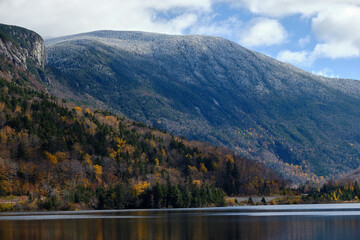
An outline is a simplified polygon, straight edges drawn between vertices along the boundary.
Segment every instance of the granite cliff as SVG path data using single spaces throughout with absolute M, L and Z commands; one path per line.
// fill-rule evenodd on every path
M 4 56 L 11 61 L 16 65 L 24 69 L 28 68 L 29 61 L 33 61 L 34 65 L 39 68 L 44 68 L 46 61 L 45 46 L 44 41 L 41 36 L 34 32 L 20 27 L 5 25 L 0 24 L 0 54 Z

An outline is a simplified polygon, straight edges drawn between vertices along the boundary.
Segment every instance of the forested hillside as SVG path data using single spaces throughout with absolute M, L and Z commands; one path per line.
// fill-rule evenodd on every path
M 96 31 L 46 41 L 49 66 L 61 82 L 54 81 L 49 85 L 49 89 L 60 96 L 65 92 L 58 92 L 59 86 L 65 87 L 75 95 L 87 98 L 91 101 L 96 99 L 121 112 L 132 119 L 163 128 L 190 139 L 210 142 L 219 146 L 227 146 L 243 156 L 260 161 L 295 182 L 316 181 L 337 177 L 360 166 L 360 82 L 355 80 L 327 78 L 309 73 L 256 52 L 246 49 L 235 43 L 218 37 L 189 35 L 181 36 L 141 32 Z
M 268 194 L 280 192 L 285 185 L 284 181 L 275 173 L 260 163 L 240 157 L 228 149 L 197 142 L 191 142 L 108 112 L 77 105 L 66 100 L 58 99 L 48 94 L 43 84 L 47 74 L 42 65 L 36 63 L 12 37 L 0 39 L 6 46 L 12 43 L 25 57 L 28 63 L 24 65 L 14 64 L 14 60 L 0 53 L 0 196 L 27 196 L 27 201 L 20 207 L 24 209 L 59 209 L 94 208 L 175 207 L 224 206 L 224 195 Z M 16 28 L 12 27 L 12 34 L 16 34 Z

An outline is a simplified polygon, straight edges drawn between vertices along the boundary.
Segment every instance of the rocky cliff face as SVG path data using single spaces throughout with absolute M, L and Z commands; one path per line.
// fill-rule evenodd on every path
M 29 30 L 20 27 L 4 25 L 0 24 L 0 55 L 4 56 L 11 61 L 16 65 L 24 69 L 28 69 L 29 60 L 33 62 L 37 68 L 44 68 L 46 62 L 46 58 L 44 41 L 41 36 Z

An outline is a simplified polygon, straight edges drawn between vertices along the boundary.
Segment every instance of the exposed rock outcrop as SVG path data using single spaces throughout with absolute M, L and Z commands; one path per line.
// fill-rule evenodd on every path
M 46 62 L 46 58 L 44 41 L 41 36 L 34 32 L 20 27 L 4 25 L 0 24 L 0 55 L 5 56 L 8 60 L 12 61 L 15 65 L 19 66 L 24 69 L 28 69 L 28 60 L 32 61 L 36 67 L 40 68 L 44 68 Z

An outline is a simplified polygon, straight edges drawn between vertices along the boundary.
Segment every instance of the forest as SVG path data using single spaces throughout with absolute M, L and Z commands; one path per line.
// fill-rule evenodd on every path
M 314 203 L 335 202 L 358 201 L 360 197 L 360 188 L 358 182 L 356 181 L 352 183 L 344 185 L 345 184 L 339 184 L 333 181 L 326 182 L 321 188 L 311 188 L 307 190 L 305 195 L 302 196 L 302 201 L 306 203 Z
M 0 196 L 5 199 L 10 196 L 22 198 L 21 204 L 13 204 L 2 206 L 2 210 L 59 210 L 184 207 L 225 206 L 225 196 L 242 195 L 275 194 L 286 187 L 286 183 L 274 172 L 261 163 L 243 158 L 226 148 L 193 141 L 188 141 L 182 138 L 111 113 L 91 108 L 53 97 L 44 91 L 39 83 L 34 87 L 36 76 L 31 72 L 19 69 L 3 61 L 0 70 Z M 8 76 L 9 68 L 14 75 Z

